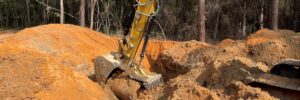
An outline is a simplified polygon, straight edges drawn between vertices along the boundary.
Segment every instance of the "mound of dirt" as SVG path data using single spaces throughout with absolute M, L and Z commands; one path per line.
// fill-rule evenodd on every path
M 280 31 L 277 32 L 264 29 L 264 30 L 257 31 L 257 32 L 249 36 L 246 43 L 249 49 L 249 53 L 248 54 L 249 58 L 253 59 L 253 60 L 262 62 L 268 65 L 269 66 L 271 66 L 281 60 L 289 58 L 290 59 L 299 59 L 300 57 L 300 53 L 298 52 L 300 48 L 299 37 L 300 35 L 293 32 L 284 30 Z
M 275 100 L 275 98 L 271 96 L 266 92 L 261 90 L 262 89 L 256 88 L 252 88 L 254 87 L 247 86 L 244 84 L 240 82 L 235 82 L 231 84 L 226 88 L 225 92 L 226 91 L 229 95 L 231 97 L 227 98 L 232 100 L 243 99 L 247 99 L 254 100 L 252 99 L 261 100 Z
M 265 73 L 269 71 L 272 65 L 285 58 L 300 59 L 300 34 L 295 33 L 287 30 L 273 31 L 264 29 L 252 34 L 244 40 L 233 40 L 227 39 L 216 45 L 212 45 L 195 41 L 180 42 L 156 40 L 151 40 L 147 49 L 147 55 L 142 64 L 148 69 L 163 75 L 165 83 L 157 88 L 150 90 L 139 91 L 136 99 L 215 99 L 277 99 L 264 90 L 246 85 L 248 76 L 254 76 L 260 73 Z M 72 25 L 59 25 L 53 24 L 40 26 L 23 30 L 13 35 L 0 37 L 0 99 L 98 99 L 116 99 L 111 90 L 92 81 L 87 77 L 94 74 L 93 61 L 95 57 L 118 49 L 117 38 L 112 38 L 85 28 Z M 121 89 L 132 92 L 128 86 L 134 86 L 134 90 L 140 87 L 139 83 L 134 81 L 122 80 L 118 77 L 107 82 L 114 85 L 116 89 Z
M 187 77 L 176 77 L 178 78 L 172 79 L 169 81 L 163 86 L 159 87 L 154 90 L 146 91 L 140 94 L 139 98 L 142 99 L 155 100 L 159 99 L 166 100 L 188 99 L 195 100 L 220 100 L 220 98 L 216 93 L 211 91 L 206 88 L 203 87 L 196 82 L 192 80 L 191 80 Z
M 163 86 L 159 87 L 159 89 L 149 91 L 146 93 L 142 93 L 159 98 L 168 98 L 180 96 L 183 98 L 191 96 L 198 97 L 192 93 L 199 93 L 197 92 L 193 92 L 188 96 L 180 93 L 184 95 L 175 94 L 179 91 L 184 91 L 188 93 L 189 89 L 199 87 L 209 89 L 210 93 L 217 94 L 218 98 L 233 99 L 276 99 L 265 91 L 246 85 L 248 76 L 254 76 L 260 73 L 265 73 L 269 71 L 273 64 L 277 63 L 280 60 L 288 58 L 296 59 L 300 59 L 299 47 L 300 43 L 299 37 L 300 35 L 290 31 L 285 30 L 275 31 L 264 29 L 252 34 L 244 40 L 238 40 L 236 41 L 228 39 L 216 45 L 205 45 L 193 41 L 177 43 L 172 44 L 166 48 L 156 50 L 163 50 L 158 54 L 153 55 L 155 56 L 150 56 L 156 66 L 152 66 L 156 71 L 163 74 L 165 79 L 167 79 L 167 83 Z M 157 47 L 164 46 L 163 42 Z M 184 83 L 184 87 L 176 87 L 182 85 Z M 191 46 L 187 46 L 184 44 L 191 44 Z
M 20 48 L 29 49 L 52 57 L 56 62 L 61 64 L 65 66 L 68 66 L 77 71 L 85 74 L 86 75 L 91 75 L 93 72 L 93 65 L 92 61 L 96 56 L 110 52 L 117 49 L 117 41 L 112 39 L 107 36 L 98 33 L 89 29 L 71 25 L 59 25 L 54 24 L 50 25 L 45 25 L 27 29 L 18 32 L 15 36 L 7 38 L 4 42 L 17 44 Z
M 0 98 L 7 99 L 32 99 L 36 98 L 51 99 L 110 99 L 116 98 L 100 86 L 89 79 L 86 75 L 91 75 L 93 72 L 93 59 L 98 55 L 104 54 L 116 49 L 117 47 L 117 42 L 111 38 L 88 29 L 72 25 L 54 25 L 47 25 L 30 28 L 21 31 L 10 37 L 4 38 L 2 43 L 0 45 L 0 56 L 1 60 L 0 69 Z
M 245 58 L 236 57 L 230 61 L 226 62 L 216 61 L 212 64 L 211 65 L 207 65 L 209 66 L 205 72 L 202 72 L 197 79 L 199 83 L 205 84 L 203 83 L 207 84 L 205 86 L 212 89 L 218 89 L 226 87 L 236 81 L 246 82 L 248 76 L 256 75 L 260 73 L 264 73 L 270 70 L 269 69 L 266 65 L 265 65 L 262 63 L 257 63 L 249 59 Z
M 91 81 L 85 76 L 74 71 L 61 64 L 57 64 L 53 58 L 37 52 L 30 50 L 22 48 L 16 47 L 12 44 L 6 43 L 8 44 L 0 44 L 0 57 L 1 61 L 0 66 L 1 70 L 0 71 L 0 98 L 5 99 L 76 99 L 80 98 L 91 99 L 110 99 L 111 97 L 105 93 L 103 89 L 95 83 Z

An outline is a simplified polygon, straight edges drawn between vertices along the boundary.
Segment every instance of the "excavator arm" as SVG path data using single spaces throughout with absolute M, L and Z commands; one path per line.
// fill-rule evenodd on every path
M 141 64 L 142 59 L 143 59 L 146 46 L 147 46 L 148 36 L 151 32 L 152 24 L 153 26 L 153 21 L 152 21 L 154 17 L 157 13 L 159 9 L 159 4 L 158 0 L 137 0 L 135 5 L 136 7 L 134 18 L 132 22 L 132 24 L 128 34 L 126 34 L 123 38 L 119 40 L 119 48 L 117 52 L 114 52 L 96 57 L 95 62 L 94 60 L 95 66 L 95 73 L 98 83 L 102 84 L 106 84 L 107 80 L 113 75 L 116 70 L 120 70 L 126 75 L 132 79 L 141 83 L 146 89 L 150 89 L 155 87 L 162 83 L 162 75 L 146 70 L 144 68 Z M 143 46 L 139 61 L 136 60 L 137 51 L 140 46 Z M 142 42 L 145 37 L 145 41 L 143 45 Z
M 142 82 L 144 87 L 147 89 L 153 88 L 154 87 L 161 83 L 162 79 L 161 75 L 156 73 L 150 72 L 144 69 L 141 64 L 142 59 L 144 56 L 144 52 L 147 45 L 148 36 L 150 33 L 152 29 L 153 21 L 153 17 L 157 14 L 159 9 L 158 0 L 139 0 L 135 6 L 137 6 L 135 13 L 134 19 L 131 26 L 130 33 L 131 34 L 127 34 L 124 38 L 119 41 L 119 52 L 122 62 L 121 69 L 125 71 L 130 77 L 131 78 L 136 80 Z M 135 63 L 136 59 L 135 59 L 139 46 L 141 46 L 142 41 L 144 37 L 147 37 L 146 41 L 144 42 L 142 51 L 140 56 L 141 58 L 139 62 L 140 63 Z

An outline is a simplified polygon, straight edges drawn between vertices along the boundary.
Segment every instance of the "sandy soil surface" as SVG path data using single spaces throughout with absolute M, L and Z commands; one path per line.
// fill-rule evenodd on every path
M 248 76 L 256 75 L 260 73 L 265 73 L 269 71 L 272 65 L 281 60 L 287 58 L 300 59 L 300 34 L 288 30 L 272 31 L 264 29 L 250 35 L 244 40 L 233 40 L 227 39 L 216 45 L 213 45 L 195 41 L 178 42 L 165 40 L 151 40 L 147 49 L 147 55 L 143 63 L 146 69 L 162 74 L 164 78 L 164 84 L 152 90 L 138 90 L 136 99 L 145 99 L 152 100 L 158 99 L 187 100 L 212 99 L 216 100 L 225 99 L 282 99 L 287 95 L 283 93 L 271 92 L 265 87 L 258 87 L 245 84 Z M 0 99 L 102 99 L 116 99 L 110 89 L 105 86 L 99 85 L 88 77 L 94 74 L 94 68 L 93 60 L 97 56 L 108 53 L 112 51 L 116 51 L 118 47 L 117 38 L 106 36 L 101 33 L 95 32 L 89 29 L 71 25 L 63 25 L 51 24 L 25 29 L 13 35 L 1 38 L 0 43 Z M 115 79 L 117 80 L 111 84 L 119 85 L 120 87 L 127 88 L 125 84 L 131 84 L 135 85 L 140 83 Z

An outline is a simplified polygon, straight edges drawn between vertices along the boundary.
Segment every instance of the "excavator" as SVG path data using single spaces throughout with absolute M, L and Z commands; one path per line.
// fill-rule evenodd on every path
M 105 85 L 110 78 L 115 74 L 120 72 L 124 75 L 128 77 L 132 80 L 139 82 L 146 89 L 152 89 L 158 86 L 163 83 L 162 75 L 157 73 L 151 72 L 145 69 L 141 64 L 142 61 L 145 55 L 145 51 L 150 34 L 154 23 L 154 19 L 155 15 L 159 12 L 159 0 L 136 0 L 135 9 L 131 23 L 130 30 L 126 31 L 123 37 L 119 41 L 119 47 L 118 51 L 110 53 L 96 57 L 94 61 L 95 65 L 95 73 L 97 82 L 102 85 Z M 300 91 L 300 60 L 286 59 L 274 65 L 270 72 L 261 74 L 254 77 L 250 77 L 248 82 L 254 82 L 291 90 Z M 138 49 L 141 45 L 142 47 L 138 61 L 137 61 L 136 57 Z M 123 91 L 118 89 L 119 92 L 113 92 L 116 94 Z
M 112 75 L 120 71 L 131 79 L 136 81 L 142 84 L 145 89 L 151 89 L 156 87 L 163 83 L 163 79 L 161 74 L 154 73 L 147 70 L 141 65 L 141 63 L 145 55 L 145 51 L 150 34 L 154 23 L 153 21 L 155 16 L 159 11 L 159 0 L 136 0 L 136 4 L 134 4 L 135 9 L 133 19 L 131 23 L 131 27 L 127 34 L 126 31 L 124 35 L 119 41 L 119 47 L 118 51 L 96 57 L 94 61 L 95 65 L 95 73 L 98 84 L 105 84 Z M 142 45 L 142 49 L 138 60 L 136 57 L 138 49 Z

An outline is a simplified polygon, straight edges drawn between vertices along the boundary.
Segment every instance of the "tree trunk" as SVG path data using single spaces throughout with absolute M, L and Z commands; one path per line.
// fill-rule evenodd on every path
M 243 16 L 242 29 L 242 37 L 246 37 L 246 14 L 244 12 Z M 241 38 L 240 36 L 239 38 Z
M 90 29 L 93 29 L 94 23 L 94 12 L 96 1 L 97 0 L 91 0 L 91 8 L 90 6 L 91 10 L 90 21 Z
M 43 13 L 43 23 L 46 24 L 48 23 L 49 17 L 49 9 L 51 9 L 47 6 L 45 6 Z M 49 1 L 47 0 L 45 1 L 41 1 L 47 5 L 49 4 Z
M 26 4 L 27 12 L 27 26 L 30 26 L 30 21 L 31 23 L 30 18 L 30 0 L 26 0 Z
M 271 27 L 270 28 L 274 30 L 277 30 L 278 28 L 278 6 L 279 0 L 272 0 L 272 4 L 271 2 L 272 5 L 271 8 L 271 12 L 270 10 L 271 14 L 270 25 Z
M 85 24 L 85 0 L 80 0 L 80 16 L 79 14 L 80 18 L 80 26 L 83 26 L 84 28 Z
M 6 17 L 5 15 L 5 19 L 6 23 L 5 21 L 5 27 L 9 27 L 9 8 L 7 4 L 6 6 L 5 13 Z
M 216 42 L 217 40 L 217 39 L 219 28 L 220 12 L 221 12 L 220 5 L 220 1 L 218 0 L 216 2 L 216 6 L 218 7 L 216 19 L 216 22 L 213 24 L 215 24 L 214 27 L 213 38 Z
M 60 0 L 60 24 L 64 24 L 64 7 L 63 0 Z
M 206 35 L 205 37 L 206 32 L 205 27 L 205 0 L 199 0 L 199 9 L 198 7 L 199 13 L 199 39 L 201 42 L 205 42 L 205 39 Z
M 300 25 L 299 27 L 300 21 L 300 17 L 299 19 L 300 15 L 300 1 L 298 0 L 294 0 L 294 19 L 293 23 L 294 31 L 297 31 L 295 32 L 300 31 Z
M 2 12 L 0 12 L 0 27 L 4 27 L 3 26 L 4 22 L 3 24 Z
M 242 27 L 242 37 L 246 37 L 246 20 L 247 22 L 246 16 L 246 12 L 243 12 L 243 20 L 242 24 L 243 22 Z M 243 10 L 246 10 L 246 1 L 244 4 Z M 239 38 L 241 38 L 240 36 Z
M 217 40 L 218 33 L 219 29 L 219 25 L 220 15 L 220 10 L 219 8 L 216 18 L 216 22 L 213 24 L 215 24 L 214 27 L 214 31 L 213 36 L 214 40 Z
M 259 25 L 260 29 L 263 29 L 264 27 L 264 0 L 260 0 L 261 4 L 261 8 L 260 13 L 259 21 L 260 27 Z

